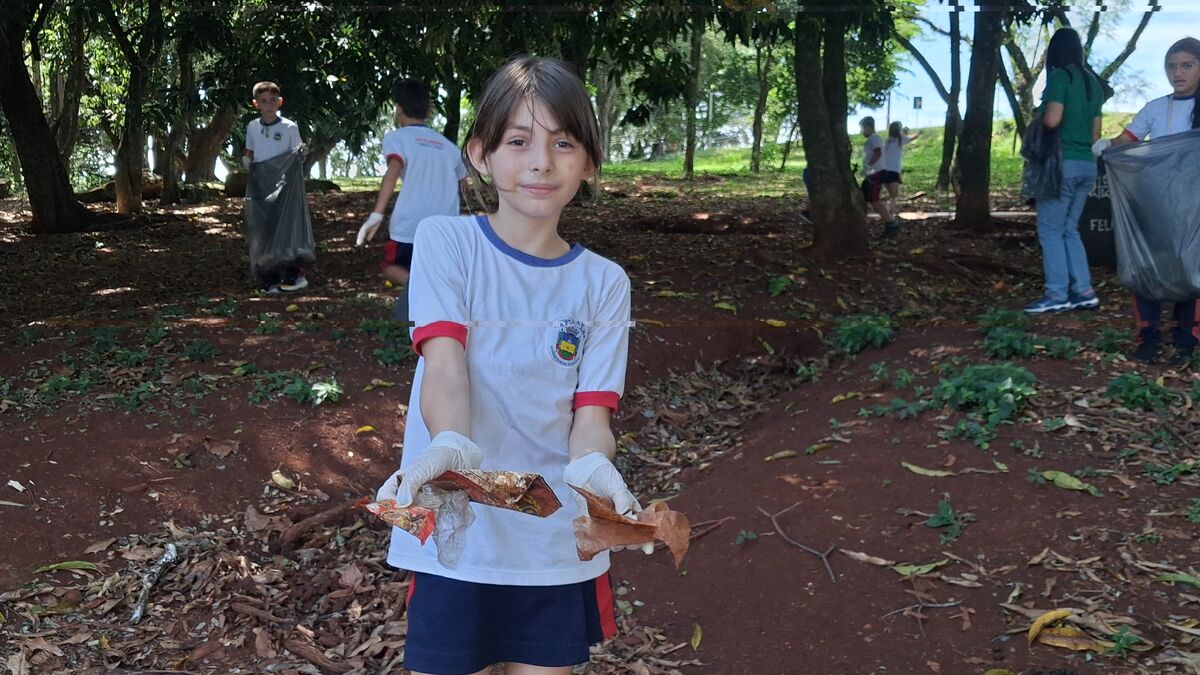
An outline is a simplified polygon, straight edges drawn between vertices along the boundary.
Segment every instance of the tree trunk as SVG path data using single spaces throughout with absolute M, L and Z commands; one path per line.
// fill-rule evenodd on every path
M 758 42 L 755 49 L 755 61 L 758 89 L 755 105 L 752 127 L 752 140 L 751 171 L 756 174 L 760 172 L 761 168 L 764 122 L 770 88 L 770 75 L 772 63 L 772 48 L 769 43 L 765 46 Z
M 142 208 L 143 173 L 145 158 L 145 138 L 143 102 L 148 88 L 148 71 L 143 65 L 131 65 L 126 93 L 126 103 L 120 141 L 116 150 L 114 183 L 117 212 L 125 215 L 141 213 Z
M 611 157 L 612 132 L 616 124 L 617 110 L 616 105 L 620 87 L 620 77 L 616 75 L 608 62 L 602 59 L 596 63 L 593 70 L 592 81 L 596 91 L 596 109 L 599 125 L 601 147 L 605 161 Z
M 961 74 L 961 56 L 960 52 L 961 42 L 960 15 L 956 10 L 950 13 L 951 71 L 951 80 L 944 133 L 943 151 L 937 177 L 936 190 L 947 191 L 951 188 L 951 174 L 957 141 L 962 131 L 962 121 L 959 105 L 962 81 Z
M 337 145 L 338 141 L 329 139 L 321 139 L 308 143 L 309 150 L 304 162 L 303 171 L 304 176 L 309 177 L 312 166 L 322 164 L 328 157 L 331 152 Z
M 865 212 L 855 200 L 847 180 L 849 166 L 840 167 L 840 146 L 848 148 L 848 137 L 835 138 L 835 127 L 845 128 L 845 107 L 830 106 L 826 97 L 826 83 L 838 78 L 838 73 L 824 74 L 821 52 L 822 33 L 820 20 L 802 16 L 797 18 L 794 34 L 794 72 L 797 91 L 806 98 L 797 106 L 797 115 L 813 189 L 809 200 L 814 223 L 813 256 L 819 259 L 833 259 L 865 254 L 868 250 Z M 827 50 L 837 51 L 837 45 L 825 44 Z M 838 115 L 838 110 L 842 110 L 840 123 L 833 118 Z M 844 61 L 840 68 L 844 76 Z M 831 38 L 836 31 L 825 35 Z
M 980 0 L 980 11 L 975 16 L 974 38 L 967 90 L 967 106 L 958 158 L 959 181 L 954 226 L 960 228 L 991 229 L 989 196 L 990 178 L 990 158 L 994 94 L 998 75 L 1001 29 L 1004 17 L 1003 0 Z
M 687 87 L 685 110 L 687 116 L 686 125 L 686 140 L 683 172 L 685 178 L 690 179 L 694 177 L 694 165 L 697 137 L 696 112 L 699 101 L 699 87 L 703 30 L 703 16 L 697 11 L 693 16 L 689 62 L 691 70 Z
M 51 101 L 52 126 L 57 148 L 65 166 L 69 166 L 72 154 L 79 137 L 79 104 L 86 77 L 86 58 L 84 52 L 86 36 L 85 32 L 86 22 L 78 9 L 73 7 L 70 20 L 69 49 L 65 71 L 56 74 L 54 90 Z
M 852 153 L 847 124 L 849 109 L 845 52 L 847 25 L 843 15 L 835 13 L 825 19 L 822 42 L 823 47 L 822 82 L 837 161 L 837 167 L 853 201 L 865 209 L 865 203 L 861 200 L 852 166 Z
M 1002 61 L 998 65 L 997 70 L 1002 90 L 1003 90 L 1008 101 L 1014 117 L 1014 124 L 1018 138 L 1023 138 L 1028 125 L 1025 116 L 1025 112 L 1022 108 L 1013 84 L 1008 75 L 1007 70 Z M 1032 114 L 1029 119 L 1032 120 Z
M 184 180 L 189 183 L 207 182 L 216 180 L 215 171 L 216 162 L 237 118 L 237 108 L 232 104 L 225 104 L 214 116 L 210 123 L 203 128 L 190 130 L 188 134 L 188 153 Z
M 461 121 L 461 109 L 462 85 L 456 81 L 446 81 L 442 83 L 448 92 L 443 106 L 445 116 L 447 121 L 442 133 L 447 138 L 453 143 L 458 144 L 459 140 Z
M 11 135 L 19 159 L 32 214 L 31 232 L 41 234 L 82 231 L 90 225 L 94 217 L 74 196 L 67 174 L 24 61 L 23 38 L 26 26 L 15 11 L 0 20 L 0 83 L 0 106 L 10 127 L 21 132 Z

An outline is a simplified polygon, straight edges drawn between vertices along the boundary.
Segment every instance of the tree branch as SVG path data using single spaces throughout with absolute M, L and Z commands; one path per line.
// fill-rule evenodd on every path
M 1014 76 L 1027 82 L 1032 82 L 1035 78 L 1027 60 L 1023 52 L 1016 43 L 1015 37 L 1012 31 L 1016 28 L 1011 28 L 1005 34 L 1002 43 L 1012 62 L 1015 72 Z
M 1136 48 L 1137 43 L 1148 24 L 1153 14 L 1160 9 L 1158 0 L 1150 0 L 1151 9 L 1145 12 L 1137 28 L 1127 43 L 1122 51 L 1111 63 L 1103 69 L 1099 76 L 1101 80 L 1107 82 L 1123 64 Z
M 948 104 L 951 102 L 952 98 L 949 92 L 944 85 L 940 77 L 926 58 L 916 47 L 912 42 L 895 30 L 893 32 L 893 38 L 905 48 L 920 64 L 929 76 L 942 99 Z
M 32 60 L 37 61 L 41 61 L 40 38 L 40 34 L 44 26 L 50 12 L 56 0 L 47 0 L 40 7 L 36 17 L 29 31 L 28 36 L 30 43 Z
M 1096 0 L 1096 9 L 1092 17 L 1088 30 L 1084 50 L 1085 55 L 1089 54 L 1100 31 L 1100 23 L 1103 5 L 1104 0 Z
M 112 4 L 111 0 L 105 0 L 96 3 L 111 31 L 122 53 L 131 66 L 137 62 L 137 53 L 129 39 L 127 32 L 123 28 Z

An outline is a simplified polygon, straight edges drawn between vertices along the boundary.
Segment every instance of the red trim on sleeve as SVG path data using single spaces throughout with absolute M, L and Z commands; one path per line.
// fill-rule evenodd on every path
M 600 406 L 609 408 L 615 413 L 618 409 L 620 397 L 616 392 L 606 391 L 594 391 L 592 392 L 576 392 L 573 404 L 573 409 L 577 409 L 585 406 Z
M 1127 137 L 1136 142 L 1141 141 L 1137 136 L 1127 129 L 1125 129 L 1122 134 L 1122 135 Z
M 396 158 L 400 161 L 402 165 L 406 162 L 403 156 L 397 153 L 390 153 L 385 156 L 385 160 L 389 162 L 392 158 Z
M 412 338 L 415 352 L 421 356 L 421 344 L 426 340 L 437 337 L 449 337 L 458 341 L 465 349 L 468 332 L 467 326 L 452 321 L 438 321 L 419 327 L 414 330 Z

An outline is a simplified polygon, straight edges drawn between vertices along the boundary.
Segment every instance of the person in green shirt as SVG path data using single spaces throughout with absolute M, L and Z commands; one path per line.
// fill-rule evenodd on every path
M 1047 77 L 1043 100 L 1041 121 L 1047 128 L 1058 131 L 1062 149 L 1062 180 L 1058 198 L 1037 200 L 1037 229 L 1042 250 L 1045 279 L 1045 292 L 1043 297 L 1027 305 L 1024 311 L 1033 314 L 1079 309 L 1096 309 L 1100 304 L 1092 285 L 1086 255 L 1078 230 L 1078 221 L 1097 176 L 1097 168 L 1090 148 L 1100 135 L 1100 113 L 1103 100 L 1102 87 L 1085 63 L 1082 45 L 1078 33 L 1071 28 L 1061 28 L 1053 35 L 1047 47 L 1046 63 Z

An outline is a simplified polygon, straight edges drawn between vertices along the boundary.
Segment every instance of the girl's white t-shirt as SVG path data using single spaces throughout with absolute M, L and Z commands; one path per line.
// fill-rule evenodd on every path
M 903 148 L 911 141 L 908 136 L 902 135 L 898 138 L 887 138 L 884 144 L 883 163 L 883 170 L 898 173 L 902 172 L 902 166 Z
M 572 521 L 580 515 L 572 490 L 562 481 L 575 407 L 602 405 L 614 409 L 623 393 L 630 323 L 630 283 L 620 266 L 576 244 L 559 259 L 536 258 L 510 247 L 498 237 L 485 216 L 440 217 L 426 218 L 417 229 L 409 292 L 414 348 L 431 337 L 451 337 L 465 344 L 470 385 L 471 437 L 483 451 L 482 469 L 541 473 L 563 505 L 547 519 L 472 503 L 476 519 L 467 530 L 465 549 L 455 569 L 444 568 L 437 560 L 434 539 L 421 546 L 416 538 L 401 530 L 393 530 L 387 562 L 396 567 L 477 583 L 528 586 L 562 585 L 597 578 L 610 567 L 606 552 L 585 563 L 577 557 Z M 431 439 L 421 414 L 420 395 L 425 370 L 425 358 L 418 359 L 408 410 L 401 469 L 420 458 Z
M 1184 132 L 1191 130 L 1192 114 L 1195 103 L 1195 97 L 1176 98 L 1173 94 L 1151 100 L 1137 113 L 1124 132 L 1134 140 L 1141 141 Z

